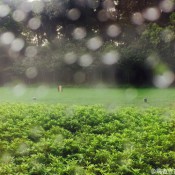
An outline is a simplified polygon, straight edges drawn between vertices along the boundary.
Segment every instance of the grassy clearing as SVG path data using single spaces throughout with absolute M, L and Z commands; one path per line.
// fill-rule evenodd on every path
M 0 104 L 0 175 L 15 175 L 17 174 L 24 175 L 28 174 L 33 175 L 51 175 L 55 174 L 62 175 L 120 175 L 124 174 L 131 175 L 144 175 L 151 174 L 152 169 L 167 169 L 175 167 L 175 142 L 174 138 L 175 130 L 175 110 L 168 108 L 154 108 L 138 109 L 133 107 L 120 109 L 113 111 L 109 111 L 98 105 L 92 106 L 78 106 L 70 107 L 61 105 L 25 104 Z
M 59 93 L 56 86 L 54 87 L 41 86 L 35 87 L 31 87 L 18 86 L 14 87 L 4 87 L 0 88 L 0 102 L 17 102 L 32 103 L 34 102 L 33 97 L 37 97 L 35 103 L 40 103 L 55 104 L 57 103 L 73 105 L 76 104 L 80 104 L 85 105 L 102 104 L 106 106 L 145 106 L 145 105 L 150 106 L 169 106 L 175 104 L 175 89 L 172 88 L 168 89 L 134 89 L 130 88 L 126 89 L 110 88 L 67 88 L 63 87 L 63 92 Z M 148 104 L 146 104 L 142 101 L 145 97 L 148 98 Z

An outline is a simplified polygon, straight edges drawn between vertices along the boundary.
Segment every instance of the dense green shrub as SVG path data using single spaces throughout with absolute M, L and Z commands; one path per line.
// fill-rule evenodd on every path
M 99 105 L 91 106 L 75 106 L 71 107 L 60 105 L 43 105 L 35 104 L 31 105 L 19 104 L 0 104 L 0 175 L 15 175 L 17 174 L 24 175 L 28 174 L 33 175 L 51 175 L 55 174 L 62 175 L 114 175 L 127 174 L 135 175 L 137 174 L 142 175 L 151 174 L 151 169 L 164 168 L 171 168 L 175 167 L 175 142 L 174 138 L 175 128 L 175 112 L 171 109 L 149 108 L 144 109 L 128 108 L 119 109 L 111 112 Z

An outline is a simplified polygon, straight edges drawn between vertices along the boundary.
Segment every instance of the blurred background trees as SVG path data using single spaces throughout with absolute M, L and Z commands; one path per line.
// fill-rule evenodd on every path
M 174 79 L 175 63 L 175 4 L 174 0 L 128 0 L 124 1 L 120 0 L 35 0 L 31 1 L 21 0 L 0 0 L 0 40 L 1 48 L 0 65 L 1 69 L 0 74 L 0 80 L 1 84 L 14 79 L 20 79 L 28 83 L 42 82 L 57 83 L 59 82 L 67 84 L 87 84 L 99 82 L 114 84 L 141 86 L 147 86 L 154 85 L 160 87 L 168 86 L 173 83 Z M 167 79 L 170 80 L 163 85 L 159 85 L 159 79 Z

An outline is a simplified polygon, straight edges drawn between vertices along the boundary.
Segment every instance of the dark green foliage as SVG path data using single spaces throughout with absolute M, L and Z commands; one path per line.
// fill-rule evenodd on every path
M 175 143 L 174 139 L 175 127 L 175 112 L 171 109 L 149 108 L 143 109 L 129 108 L 125 108 L 110 112 L 103 107 L 98 105 L 92 106 L 79 106 L 69 107 L 61 105 L 48 105 L 50 106 L 35 104 L 36 105 L 14 104 L 1 104 L 0 109 L 0 175 L 7 175 L 25 174 L 36 175 L 51 175 L 55 174 L 64 175 L 117 175 L 126 174 L 134 175 L 138 174 L 140 175 L 151 174 L 151 169 L 162 168 L 171 168 L 175 167 Z

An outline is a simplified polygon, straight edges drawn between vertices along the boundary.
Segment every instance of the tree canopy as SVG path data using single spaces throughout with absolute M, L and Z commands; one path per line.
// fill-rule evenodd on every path
M 175 71 L 174 57 L 175 33 L 175 1 L 173 0 L 119 0 L 26 0 L 0 0 L 0 33 L 1 49 L 7 52 L 7 64 L 2 64 L 10 67 L 9 71 L 15 71 L 19 75 L 26 74 L 26 71 L 31 72 L 33 66 L 39 74 L 48 74 L 53 73 L 53 76 L 58 75 L 59 70 L 64 69 L 71 73 L 74 70 L 90 72 L 90 75 L 95 70 L 104 72 L 106 65 L 109 67 L 121 62 L 127 58 L 134 60 L 138 58 L 144 62 L 151 55 L 157 55 L 161 61 L 159 63 L 165 62 L 168 67 Z M 88 66 L 84 66 L 80 60 L 87 60 Z M 115 69 L 112 74 L 115 75 Z M 135 51 L 137 49 L 137 55 Z

